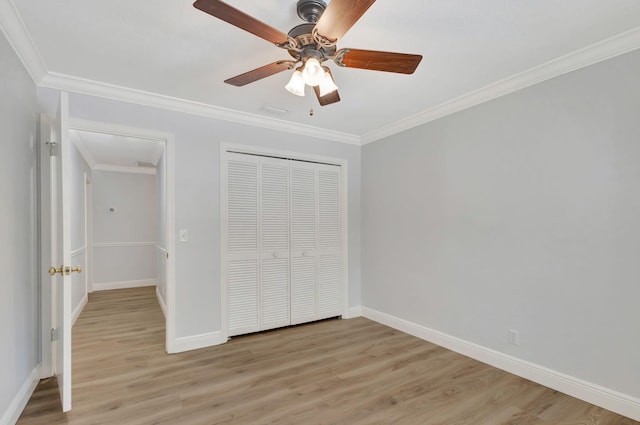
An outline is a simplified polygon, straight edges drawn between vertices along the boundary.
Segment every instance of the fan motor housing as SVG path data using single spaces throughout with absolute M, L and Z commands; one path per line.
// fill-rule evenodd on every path
M 336 50 L 336 46 L 323 47 L 318 45 L 317 41 L 313 37 L 312 32 L 315 26 L 315 23 L 307 23 L 305 24 L 301 24 L 291 29 L 288 33 L 289 36 L 297 41 L 297 45 L 302 50 L 302 54 L 299 50 L 288 50 L 289 54 L 293 57 L 299 60 L 307 56 L 316 56 L 322 63 L 326 56 L 331 56 L 335 54 Z M 306 51 L 309 54 L 305 54 Z

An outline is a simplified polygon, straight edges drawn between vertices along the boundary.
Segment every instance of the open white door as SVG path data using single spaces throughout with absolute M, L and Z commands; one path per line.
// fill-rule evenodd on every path
M 71 410 L 71 280 L 70 274 L 75 271 L 80 272 L 80 268 L 72 268 L 70 264 L 71 257 L 70 236 L 70 154 L 68 114 L 68 95 L 65 91 L 60 96 L 57 115 L 52 127 L 50 149 L 50 160 L 51 230 L 51 267 L 48 271 L 51 275 L 52 291 L 52 352 L 54 371 L 58 381 L 63 412 Z

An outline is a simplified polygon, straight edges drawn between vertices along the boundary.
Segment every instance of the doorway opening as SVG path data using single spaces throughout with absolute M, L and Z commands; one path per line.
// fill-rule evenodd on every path
M 174 136 L 167 133 L 71 118 L 69 122 L 69 137 L 74 148 L 71 174 L 77 177 L 76 197 L 72 196 L 70 201 L 78 206 L 72 218 L 72 230 L 76 231 L 72 243 L 73 261 L 81 261 L 86 273 L 73 276 L 80 282 L 73 282 L 73 320 L 77 319 L 87 302 L 89 292 L 109 289 L 153 286 L 165 320 L 165 352 L 175 352 L 175 320 L 174 197 Z M 48 306 L 52 299 L 45 276 L 42 287 L 42 377 L 52 376 L 53 355 L 49 335 L 52 319 Z
M 89 271 L 87 288 L 91 291 L 154 285 L 157 298 L 165 318 L 165 349 L 167 353 L 175 352 L 175 312 L 174 205 L 174 138 L 172 134 L 150 130 L 70 118 L 69 126 L 72 141 L 92 170 L 92 195 L 88 226 L 91 249 L 88 261 Z

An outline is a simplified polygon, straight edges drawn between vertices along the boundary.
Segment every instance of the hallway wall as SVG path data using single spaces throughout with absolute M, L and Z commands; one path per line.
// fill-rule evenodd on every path
M 38 204 L 37 124 L 38 120 L 35 85 L 4 36 L 0 33 L 0 73 L 2 80 L 0 87 L 0 144 L 2 151 L 0 158 L 0 267 L 2 271 L 0 279 L 0 373 L 2 380 L 0 387 L 0 424 L 13 423 L 22 409 L 22 398 L 31 392 L 31 386 L 38 374 L 39 328 L 38 242 L 37 238 Z
M 93 289 L 97 290 L 156 285 L 157 199 L 156 175 L 93 170 L 93 177 Z

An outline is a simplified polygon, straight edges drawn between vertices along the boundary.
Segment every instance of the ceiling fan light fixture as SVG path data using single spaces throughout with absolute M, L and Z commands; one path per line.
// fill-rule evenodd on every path
M 321 97 L 326 95 L 339 89 L 332 77 L 331 73 L 326 70 L 325 69 L 324 76 L 319 85 L 319 93 Z
M 318 60 L 314 57 L 309 57 L 305 62 L 304 67 L 302 71 L 302 78 L 305 84 L 312 86 L 316 86 L 320 84 L 324 77 L 325 71 Z
M 290 80 L 285 87 L 286 90 L 295 95 L 299 96 L 303 96 L 305 95 L 304 91 L 305 83 L 303 79 L 303 75 L 299 68 L 292 75 Z

